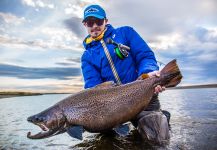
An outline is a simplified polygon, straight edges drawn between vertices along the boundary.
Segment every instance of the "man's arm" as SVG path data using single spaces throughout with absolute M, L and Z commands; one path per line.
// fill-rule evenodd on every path
M 155 56 L 153 52 L 146 43 L 134 29 L 130 27 L 127 27 L 125 32 L 125 36 L 127 40 L 127 42 L 131 49 L 130 53 L 131 53 L 136 63 L 137 67 L 138 74 L 139 76 L 144 73 L 147 73 L 152 72 L 158 70 L 159 70 Z
M 157 62 L 154 54 L 147 44 L 133 28 L 129 27 L 128 28 L 128 35 L 126 36 L 127 38 L 128 43 L 131 49 L 131 52 L 133 56 L 137 66 L 138 76 L 140 76 L 143 74 L 147 74 L 147 77 L 158 76 L 160 76 L 160 72 L 156 70 L 159 70 L 159 65 L 158 67 Z M 157 93 L 161 92 L 165 90 L 165 87 L 160 87 L 162 86 L 158 85 L 155 88 L 155 93 Z
M 103 82 L 102 81 L 100 74 L 95 67 L 91 64 L 90 59 L 89 61 L 87 56 L 86 58 L 84 54 L 81 59 L 81 64 L 82 72 L 85 84 L 84 86 L 85 90 L 86 88 L 90 88 L 95 86 Z

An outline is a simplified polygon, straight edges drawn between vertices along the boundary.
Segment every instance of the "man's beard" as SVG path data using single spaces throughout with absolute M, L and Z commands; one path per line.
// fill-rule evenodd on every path
M 92 34 L 93 39 L 94 38 L 98 37 L 101 33 L 100 30 L 101 32 L 100 28 L 95 28 L 91 30 Z

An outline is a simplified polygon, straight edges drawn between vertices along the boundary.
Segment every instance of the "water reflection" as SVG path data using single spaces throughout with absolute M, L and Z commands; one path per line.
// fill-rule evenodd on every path
M 71 147 L 72 148 L 90 150 L 117 150 L 115 149 L 122 150 L 128 150 L 147 149 L 145 150 L 150 149 L 166 148 L 166 147 L 154 145 L 143 140 L 137 131 L 138 130 L 132 130 L 130 134 L 129 135 L 125 137 L 121 137 L 115 134 L 105 135 L 106 134 L 99 134 L 94 137 L 95 138 L 85 140 L 84 142 L 78 144 Z
M 26 118 L 31 115 L 35 114 L 51 106 L 68 95 L 44 95 L 40 96 L 18 97 L 0 99 L 0 149 L 97 149 L 95 150 L 103 149 L 107 150 L 118 149 L 120 150 L 125 149 L 217 149 L 217 89 L 193 89 L 189 90 L 168 90 L 161 94 L 160 97 L 162 108 L 171 112 L 171 136 L 170 143 L 164 147 L 153 145 L 142 140 L 140 136 L 136 130 L 132 130 L 130 135 L 123 137 L 118 136 L 114 134 L 109 135 L 95 134 L 85 132 L 83 142 L 72 138 L 67 134 L 63 134 L 40 140 L 31 140 L 26 137 L 26 133 L 31 130 L 33 134 L 41 130 L 39 128 L 27 122 Z
M 217 89 L 189 89 L 187 90 L 170 90 L 160 95 L 162 107 L 170 111 L 172 115 L 171 122 L 171 136 L 169 148 L 177 147 L 179 149 L 214 149 L 217 147 L 217 143 L 214 141 L 217 141 Z

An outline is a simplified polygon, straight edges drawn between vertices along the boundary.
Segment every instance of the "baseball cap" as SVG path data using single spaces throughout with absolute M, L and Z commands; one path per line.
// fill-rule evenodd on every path
M 84 11 L 84 17 L 83 21 L 85 21 L 86 18 L 92 16 L 90 17 L 95 17 L 99 19 L 101 19 L 106 18 L 106 14 L 104 10 L 101 6 L 97 5 L 91 5 L 87 7 Z

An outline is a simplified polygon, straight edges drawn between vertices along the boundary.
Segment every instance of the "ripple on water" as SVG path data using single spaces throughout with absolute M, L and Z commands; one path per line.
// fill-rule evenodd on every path
M 51 144 L 47 144 L 46 146 L 50 147 L 54 147 L 65 146 L 69 146 L 66 144 L 61 144 L 49 143 Z

